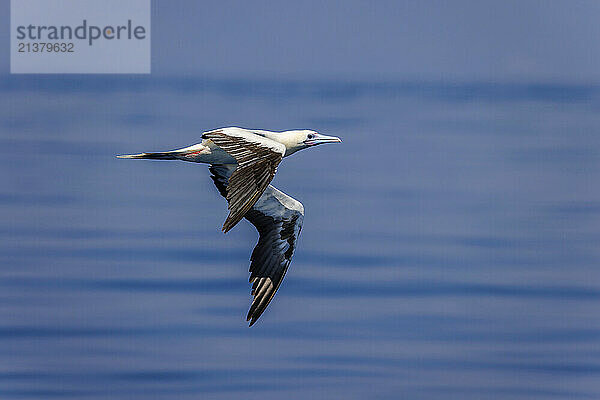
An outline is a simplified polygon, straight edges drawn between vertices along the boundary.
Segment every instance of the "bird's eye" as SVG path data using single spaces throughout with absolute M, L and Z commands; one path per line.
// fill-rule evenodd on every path
M 306 137 L 309 139 L 313 139 L 315 135 L 314 134 L 310 134 Z

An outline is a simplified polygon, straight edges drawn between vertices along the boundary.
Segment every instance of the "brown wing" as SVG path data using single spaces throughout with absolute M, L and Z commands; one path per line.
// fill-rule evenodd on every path
M 222 230 L 226 232 L 236 225 L 253 206 L 267 187 L 275 175 L 277 167 L 285 153 L 285 145 L 246 131 L 231 131 L 215 130 L 204 134 L 203 138 L 212 140 L 214 144 L 232 156 L 238 163 L 237 167 L 230 177 L 226 190 L 226 197 L 230 213 L 224 223 Z
M 265 310 L 275 295 L 289 267 L 303 223 L 304 209 L 301 203 L 284 193 L 269 185 L 251 209 L 244 217 L 255 226 L 259 234 L 259 240 L 252 253 L 250 268 L 253 300 L 248 313 L 247 318 L 251 326 L 255 323 Z M 212 165 L 210 169 L 215 184 L 221 194 L 225 197 L 229 178 L 234 167 L 230 165 Z

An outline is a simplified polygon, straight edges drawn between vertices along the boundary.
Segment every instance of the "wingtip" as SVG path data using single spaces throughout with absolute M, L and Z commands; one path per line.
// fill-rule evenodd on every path
M 235 225 L 236 224 L 232 224 L 232 221 L 230 217 L 228 216 L 224 223 L 222 227 L 222 232 L 225 233 L 226 233 L 232 229 Z
M 255 324 L 258 319 L 257 317 L 256 319 L 256 315 L 253 314 L 251 308 L 248 312 L 246 319 L 247 322 L 249 322 L 249 327 L 251 327 Z

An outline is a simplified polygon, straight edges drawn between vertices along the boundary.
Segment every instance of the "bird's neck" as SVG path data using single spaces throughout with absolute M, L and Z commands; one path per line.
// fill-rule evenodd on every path
M 280 132 L 263 131 L 259 130 L 253 130 L 252 132 L 256 134 L 267 138 L 273 140 L 282 144 L 286 147 L 286 151 L 283 157 L 286 157 L 306 147 L 307 146 L 299 146 L 297 143 L 297 139 L 292 131 Z

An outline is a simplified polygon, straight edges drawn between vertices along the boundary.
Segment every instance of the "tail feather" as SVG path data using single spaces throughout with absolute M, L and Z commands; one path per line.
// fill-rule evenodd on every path
M 137 159 L 145 159 L 168 160 L 174 160 L 178 158 L 174 156 L 174 152 L 157 152 L 153 153 L 144 153 L 124 155 L 117 155 L 116 158 Z

